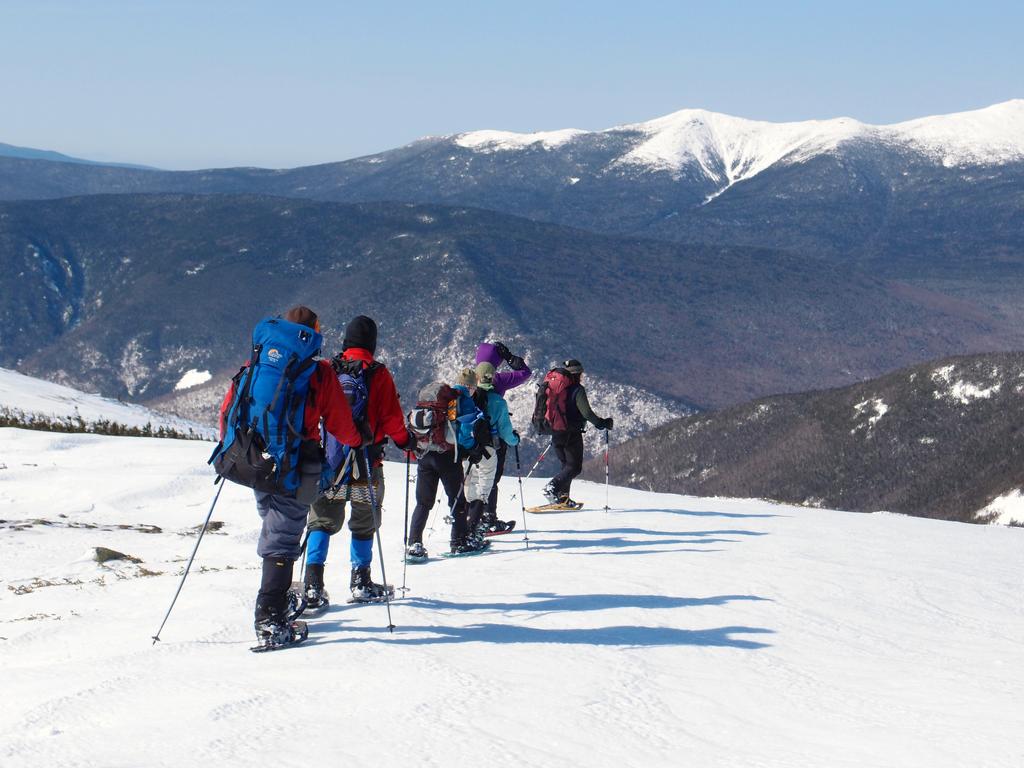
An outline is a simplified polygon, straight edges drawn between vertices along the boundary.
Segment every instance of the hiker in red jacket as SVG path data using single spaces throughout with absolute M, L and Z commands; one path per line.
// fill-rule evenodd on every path
M 352 509 L 349 520 L 351 567 L 350 587 L 353 600 L 360 602 L 379 601 L 394 593 L 392 587 L 372 582 L 370 571 L 374 536 L 379 526 L 384 488 L 383 458 L 385 441 L 389 437 L 401 450 L 413 450 L 416 438 L 407 429 L 397 390 L 390 372 L 384 364 L 374 358 L 377 341 L 377 326 L 371 318 L 359 315 L 346 326 L 342 353 L 331 361 L 350 402 L 356 422 L 369 441 L 365 454 L 369 462 L 376 510 L 372 504 L 361 455 L 352 455 L 335 441 L 327 437 L 327 459 L 338 476 L 329 490 L 314 502 L 309 512 L 306 569 L 304 584 L 308 609 L 314 611 L 327 609 L 328 599 L 324 586 L 324 572 L 331 536 L 339 531 L 344 521 L 346 503 L 351 501 Z

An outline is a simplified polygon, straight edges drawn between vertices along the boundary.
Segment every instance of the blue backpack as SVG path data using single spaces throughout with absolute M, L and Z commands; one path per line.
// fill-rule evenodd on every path
M 457 394 L 456 427 L 456 435 L 458 447 L 468 452 L 478 447 L 477 434 L 480 430 L 477 423 L 486 419 L 485 415 L 478 407 L 469 391 L 460 384 L 453 388 Z
M 303 441 L 302 434 L 309 383 L 315 369 L 322 342 L 322 336 L 307 326 L 289 322 L 280 317 L 263 319 L 255 328 L 252 337 L 252 353 L 249 363 L 234 377 L 234 396 L 225 418 L 225 435 L 210 459 L 220 477 L 256 490 L 295 497 L 301 503 L 311 503 L 319 492 L 322 472 L 322 456 L 318 441 Z
M 361 434 L 372 434 L 372 429 L 368 422 L 367 415 L 370 382 L 373 374 L 382 364 L 375 362 L 365 368 L 361 360 L 347 360 L 339 356 L 332 360 L 332 366 L 337 374 L 339 383 L 345 394 L 350 406 L 353 420 Z M 351 482 L 353 475 L 353 464 L 358 464 L 348 460 L 351 451 L 350 447 L 339 442 L 333 435 L 325 433 L 325 442 L 326 458 L 329 469 L 329 483 L 333 489 Z M 357 467 L 356 476 L 362 473 Z

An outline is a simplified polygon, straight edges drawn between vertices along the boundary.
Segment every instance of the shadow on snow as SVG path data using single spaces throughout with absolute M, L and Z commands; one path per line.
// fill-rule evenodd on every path
M 603 534 L 623 534 L 616 536 L 606 536 L 602 538 L 586 538 L 546 540 L 542 539 L 534 540 L 531 548 L 539 550 L 599 549 L 599 551 L 575 553 L 584 555 L 615 554 L 662 554 L 674 552 L 709 552 L 722 551 L 717 549 L 706 549 L 680 548 L 685 545 L 705 545 L 719 543 L 737 543 L 738 539 L 721 537 L 726 536 L 763 536 L 769 533 L 744 530 L 726 530 L 677 532 L 650 530 L 639 528 L 607 528 L 591 530 L 570 530 L 566 529 L 550 530 L 535 529 L 535 533 L 542 534 L 589 536 Z M 649 538 L 639 539 L 625 538 L 626 535 L 644 536 Z M 675 547 L 654 549 L 650 547 Z
M 536 592 L 524 596 L 533 600 L 525 602 L 454 602 L 428 598 L 406 597 L 397 604 L 427 609 L 442 610 L 538 611 L 543 612 L 600 610 L 619 608 L 667 609 L 706 606 L 720 606 L 736 601 L 770 601 L 770 599 L 754 595 L 721 595 L 703 598 L 632 594 L 600 594 L 558 595 L 554 593 Z
M 611 513 L 621 512 L 636 513 L 658 513 L 702 517 L 747 518 L 763 518 L 786 517 L 789 515 L 783 515 L 767 513 L 745 513 L 714 511 L 710 510 L 704 511 L 691 510 L 676 508 L 636 508 L 622 509 L 616 508 L 611 510 Z
M 535 628 L 519 624 L 481 623 L 464 626 L 445 626 L 399 625 L 396 634 L 391 634 L 383 627 L 355 627 L 341 619 L 311 623 L 311 644 L 353 643 L 371 640 L 404 645 L 426 645 L 465 642 L 578 644 L 601 646 L 644 647 L 675 646 L 711 646 L 756 649 L 768 647 L 767 643 L 741 636 L 774 634 L 774 630 L 760 627 L 730 626 L 699 630 L 630 625 L 595 628 Z M 426 598 L 405 598 L 394 603 L 425 610 L 472 611 L 476 610 L 505 612 L 530 611 L 540 614 L 625 608 L 670 609 L 705 606 L 720 606 L 736 601 L 766 601 L 770 599 L 754 595 L 718 595 L 704 598 L 621 594 L 565 595 L 540 592 L 526 595 L 530 600 L 522 602 L 455 602 Z M 405 637 L 407 633 L 427 634 L 427 636 Z M 366 638 L 366 632 L 376 637 Z
M 546 629 L 504 624 L 477 624 L 459 627 L 429 626 L 399 626 L 393 636 L 383 627 L 355 630 L 362 634 L 373 632 L 377 637 L 335 637 L 322 640 L 317 634 L 322 630 L 352 632 L 354 628 L 332 623 L 311 626 L 310 644 L 381 642 L 399 645 L 429 645 L 467 642 L 557 644 L 634 647 L 694 646 L 713 647 L 728 647 L 753 650 L 768 647 L 769 644 L 733 635 L 758 635 L 773 634 L 774 630 L 757 627 L 731 626 L 697 630 L 689 630 L 661 627 L 621 626 L 593 628 Z M 426 637 L 402 637 L 410 632 L 431 634 Z
M 554 534 L 630 534 L 660 536 L 694 537 L 707 536 L 760 536 L 771 535 L 767 532 L 733 529 L 689 531 L 666 531 L 637 528 L 574 529 L 542 530 L 538 528 L 537 533 Z

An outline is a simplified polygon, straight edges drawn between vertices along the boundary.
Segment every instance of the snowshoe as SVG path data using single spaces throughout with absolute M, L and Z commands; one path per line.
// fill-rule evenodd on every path
M 302 621 L 278 621 L 267 619 L 255 623 L 257 645 L 251 647 L 250 651 L 257 653 L 282 649 L 301 643 L 308 637 L 308 628 L 306 623 Z
M 326 612 L 330 605 L 329 596 L 328 592 L 321 586 L 313 584 L 304 584 L 304 598 L 306 602 L 305 615 L 318 616 Z
M 490 542 L 485 539 L 476 540 L 474 537 L 470 536 L 461 541 L 453 542 L 449 553 L 442 554 L 442 557 L 448 558 L 474 555 L 482 553 L 490 546 Z
M 394 596 L 394 588 L 390 585 L 384 585 L 373 582 L 370 576 L 370 566 L 365 566 L 352 569 L 351 588 L 352 597 L 348 602 L 353 603 L 384 602 Z
M 394 598 L 394 587 L 390 585 L 383 585 L 374 583 L 371 587 L 363 587 L 353 588 L 352 593 L 352 597 L 347 601 L 349 604 L 364 603 L 379 603 L 387 601 Z
M 584 504 L 567 499 L 567 500 L 539 506 L 527 508 L 526 511 L 532 513 L 543 513 L 566 512 L 577 511 L 583 509 Z
M 417 542 L 412 544 L 407 548 L 405 556 L 405 562 L 410 564 L 415 563 L 420 563 L 425 562 L 428 558 L 428 553 L 422 543 Z
M 488 537 L 510 533 L 512 532 L 516 524 L 516 520 L 506 521 L 497 520 L 496 522 L 485 531 L 484 536 Z

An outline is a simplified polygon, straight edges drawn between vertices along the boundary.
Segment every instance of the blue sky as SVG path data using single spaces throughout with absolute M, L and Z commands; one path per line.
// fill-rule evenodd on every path
M 794 120 L 845 115 L 876 124 L 975 108 L 1024 95 L 1024 3 L 996 2 L 738 2 L 531 2 L 420 2 L 210 0 L 199 2 L 0 0 L 0 142 L 50 149 L 84 157 L 183 168 L 241 165 L 285 167 L 344 159 L 401 145 L 421 136 L 487 128 L 530 131 L 569 127 L 596 129 L 648 119 L 686 107 L 699 107 L 757 119 Z

